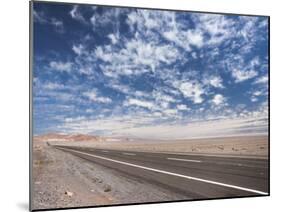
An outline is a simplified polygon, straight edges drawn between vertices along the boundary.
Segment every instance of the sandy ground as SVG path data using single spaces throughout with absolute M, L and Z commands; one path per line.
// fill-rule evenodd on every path
M 74 146 L 81 146 L 97 148 L 109 149 L 124 150 L 143 151 L 164 152 L 192 153 L 197 154 L 218 154 L 231 155 L 252 156 L 267 157 L 268 153 L 268 136 L 238 136 L 236 137 L 213 138 L 203 139 L 175 140 L 176 141 L 145 141 L 141 140 L 137 141 L 124 141 L 106 142 L 108 141 L 100 142 L 78 142 L 80 141 L 72 142 L 53 142 L 53 144 L 69 145 Z
M 147 182 L 143 182 L 109 168 L 99 166 L 101 165 L 91 163 L 85 160 L 49 146 L 44 142 L 34 142 L 33 161 L 33 209 L 39 209 L 88 206 L 131 203 L 144 202 L 172 200 L 182 199 L 183 197 L 159 187 L 152 185 Z

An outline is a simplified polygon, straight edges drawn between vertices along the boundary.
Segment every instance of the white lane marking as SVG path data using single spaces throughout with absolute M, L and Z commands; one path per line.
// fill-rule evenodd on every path
M 137 154 L 131 153 L 123 153 L 121 154 L 126 155 L 135 156 Z
M 210 184 L 218 185 L 221 186 L 236 189 L 246 191 L 263 195 L 268 195 L 268 193 L 266 192 L 261 191 L 257 190 L 229 184 L 222 183 L 214 181 L 204 179 L 190 176 L 186 175 L 179 174 L 167 171 L 152 168 L 134 164 L 117 160 L 112 159 L 96 155 L 85 153 L 83 152 L 70 149 L 62 148 L 61 147 L 58 149 L 63 149 L 65 150 L 74 152 L 101 159 L 129 166 L 143 169 L 156 172 L 179 177 L 191 180 L 193 180 Z
M 104 150 L 101 152 L 107 153 L 109 151 Z
M 202 161 L 198 160 L 191 160 L 187 159 L 175 158 L 166 158 L 169 160 L 175 160 L 180 161 L 193 162 L 199 163 Z

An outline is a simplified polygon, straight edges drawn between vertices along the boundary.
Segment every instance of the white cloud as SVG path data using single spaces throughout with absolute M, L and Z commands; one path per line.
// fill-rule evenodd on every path
M 146 41 L 138 37 L 127 42 L 123 48 L 116 47 L 110 46 L 101 47 L 97 47 L 95 51 L 95 57 L 107 63 L 100 66 L 106 76 L 118 78 L 121 75 L 139 75 L 148 72 L 155 72 L 160 65 L 163 63 L 168 65 L 176 61 L 179 57 L 179 53 L 177 49 L 170 45 L 164 44 L 159 44 Z
M 260 61 L 258 57 L 254 57 L 250 62 L 249 66 L 253 69 L 260 65 Z
M 163 101 L 168 102 L 176 102 L 177 100 L 173 97 L 162 92 L 163 91 L 158 90 L 154 90 L 152 93 L 153 98 L 157 101 L 159 102 Z
M 124 103 L 125 106 L 129 106 L 133 105 L 145 108 L 150 109 L 154 108 L 156 106 L 151 102 L 142 100 L 130 98 L 131 99 L 126 100 Z
M 118 35 L 113 34 L 109 34 L 108 37 L 111 41 L 113 43 L 111 44 L 116 44 L 117 43 L 119 39 L 119 35 L 117 34 Z
M 158 31 L 162 37 L 179 47 L 183 48 L 187 51 L 191 51 L 191 45 L 198 48 L 202 47 L 204 43 L 204 37 L 201 29 L 189 29 L 183 28 L 183 24 L 179 21 L 176 20 L 176 13 L 168 11 L 149 11 L 135 11 L 129 14 L 127 20 L 132 32 L 136 30 L 143 33 L 148 36 L 152 37 L 157 37 L 160 35 L 155 35 L 154 30 Z
M 65 72 L 70 72 L 72 67 L 72 63 L 70 62 L 65 62 L 65 63 L 60 61 L 56 62 L 57 61 L 51 61 L 49 65 L 50 65 L 50 69 L 51 68 L 58 71 Z
M 183 104 L 179 104 L 178 106 L 177 104 L 177 109 L 180 110 L 184 111 L 189 110 L 191 109 L 189 108 L 185 105 Z
M 192 52 L 191 55 L 193 59 L 197 59 L 198 58 L 196 52 Z
M 108 8 L 101 13 L 100 14 L 97 10 L 97 7 L 92 7 L 93 11 L 94 11 L 92 16 L 90 19 L 90 21 L 93 27 L 93 29 L 94 31 L 96 27 L 104 27 L 107 25 L 111 25 L 111 27 L 118 28 L 119 24 L 120 24 L 119 22 L 120 14 L 124 13 L 127 10 L 124 8 Z M 114 21 L 114 22 L 112 21 L 113 19 Z
M 260 70 L 261 66 L 260 59 L 257 57 L 252 58 L 251 60 L 247 60 L 243 53 L 239 54 L 236 54 L 230 53 L 224 61 L 223 63 L 224 63 L 227 69 L 235 80 L 236 83 L 242 82 L 253 78 L 257 76 Z
M 92 25 L 96 25 L 96 23 L 97 19 L 95 15 L 93 15 L 90 19 Z
M 77 45 L 73 45 L 72 49 L 74 52 L 75 53 L 79 56 L 83 54 L 85 49 L 85 47 L 81 44 Z
M 192 17 L 193 21 L 195 24 L 195 28 L 184 28 L 184 25 L 179 21 L 177 21 L 176 17 L 170 18 L 169 25 L 164 22 L 160 25 L 162 29 L 158 31 L 163 31 L 163 37 L 179 46 L 187 51 L 191 51 L 192 50 L 191 46 L 196 46 L 194 47 L 200 48 L 204 46 L 217 46 L 233 37 L 237 36 L 236 26 L 234 21 L 230 18 L 224 15 L 206 14 L 207 15 L 199 14 L 193 14 Z
M 175 14 L 175 12 L 165 11 L 157 11 L 141 10 L 137 10 L 139 11 L 134 11 L 129 14 L 128 17 L 127 22 L 129 26 L 130 26 L 132 31 L 135 29 L 134 27 L 136 26 L 136 30 L 140 31 L 141 32 L 149 32 L 149 30 L 154 29 L 158 29 L 162 28 L 160 27 L 165 28 L 174 24 Z
M 240 18 L 239 16 L 239 21 L 243 23 L 241 28 L 241 26 L 240 26 L 237 34 L 241 36 L 243 39 L 245 43 L 243 45 L 241 49 L 240 47 L 240 52 L 245 54 L 251 52 L 255 45 L 259 40 L 260 39 L 264 39 L 263 34 L 267 34 L 267 23 L 266 25 L 262 24 L 262 23 L 258 17 L 241 16 Z M 258 32 L 259 36 L 256 36 Z M 263 33 L 260 32 L 262 31 Z
M 37 22 L 41 24 L 52 25 L 57 32 L 62 33 L 64 32 L 64 25 L 62 21 L 57 19 L 53 17 L 49 17 L 47 16 L 42 12 L 38 12 L 35 10 L 33 10 L 33 14 L 34 22 Z
M 263 84 L 268 82 L 268 76 L 266 75 L 263 76 L 258 78 L 254 81 L 254 84 Z
M 112 56 L 113 56 L 111 52 L 109 51 L 105 51 L 102 47 L 98 46 L 95 51 L 95 53 L 96 57 L 106 62 L 109 62 L 113 60 Z
M 152 70 L 154 70 L 155 66 L 159 65 L 160 62 L 163 62 L 167 64 L 170 64 L 175 61 L 178 54 L 177 50 L 171 46 L 169 45 L 157 45 L 152 43 L 148 43 L 140 39 L 136 39 L 138 40 L 133 40 L 129 42 L 126 44 L 129 55 L 130 53 L 134 57 L 130 57 L 136 62 L 136 64 L 142 65 L 146 65 L 150 66 Z M 136 54 L 133 53 L 136 51 Z
M 94 133 L 98 131 L 106 132 L 106 135 L 120 135 L 118 132 L 123 129 L 127 128 L 131 128 L 139 124 L 146 124 L 153 120 L 153 117 L 146 117 L 138 115 L 133 116 L 127 115 L 121 115 L 123 116 L 118 116 L 106 117 L 99 119 L 95 117 L 94 118 L 81 116 L 83 117 L 69 118 L 60 126 L 58 128 L 66 132 L 77 133 Z
M 252 102 L 256 102 L 260 99 L 258 98 L 265 95 L 267 95 L 267 91 L 265 90 L 259 90 L 251 92 L 250 91 L 251 95 L 250 99 Z
M 203 46 L 203 37 L 204 39 L 202 32 L 199 30 L 188 30 L 187 33 L 187 39 L 190 44 L 195 46 L 199 48 Z
M 90 77 L 91 76 L 93 76 L 93 68 L 89 65 L 83 65 L 78 69 L 79 73 L 87 75 Z
M 260 96 L 264 93 L 261 91 L 256 91 L 252 93 L 254 94 L 252 95 L 256 96 Z
M 89 113 L 94 113 L 96 111 L 92 109 L 86 109 L 86 111 L 84 112 Z
M 64 31 L 64 25 L 62 21 L 58 20 L 55 18 L 51 18 L 50 20 L 50 24 L 54 26 L 56 31 L 60 33 L 63 33 Z
M 169 106 L 169 102 L 166 102 L 162 101 L 158 103 L 162 108 L 167 109 Z
M 186 97 L 190 98 L 193 102 L 197 104 L 202 103 L 204 99 L 202 97 L 203 93 L 204 95 L 204 90 L 201 85 L 197 82 L 184 82 L 179 85 L 179 89 L 185 97 Z
M 151 94 L 148 92 L 140 91 L 138 90 L 131 93 L 131 94 L 136 96 L 139 97 L 147 97 L 145 98 L 150 97 L 151 97 Z M 131 90 L 132 92 L 132 89 Z
M 223 119 L 212 121 L 213 120 L 203 122 L 178 125 L 167 124 L 129 128 L 121 131 L 120 133 L 123 133 L 129 135 L 133 135 L 139 137 L 154 139 L 184 139 L 191 138 L 214 137 L 226 136 L 241 135 L 247 135 L 260 133 L 261 134 L 266 134 L 268 129 L 266 117 L 257 112 L 256 117 L 247 116 L 243 118 L 232 118 Z
M 38 22 L 42 24 L 49 22 L 48 21 L 44 14 L 42 12 L 38 12 L 35 10 L 33 10 L 33 17 L 35 22 Z
M 70 14 L 71 17 L 76 20 L 81 22 L 82 23 L 87 24 L 87 22 L 85 18 L 83 16 L 79 11 L 79 9 L 78 5 L 74 5 L 72 9 L 69 14 Z
M 170 41 L 171 42 L 175 43 L 178 46 L 184 49 L 189 52 L 190 51 L 191 51 L 190 43 L 187 36 L 187 33 L 184 33 L 184 34 L 176 28 L 174 28 L 168 31 L 163 32 L 163 37 Z
M 116 90 L 125 94 L 130 94 L 131 92 L 131 88 L 128 86 L 123 84 L 111 82 L 109 85 L 109 86 L 115 90 Z
M 80 98 L 71 93 L 67 92 L 59 91 L 58 93 L 58 89 L 55 89 L 56 86 L 51 86 L 49 87 L 54 89 L 49 89 L 49 91 L 48 92 L 44 91 L 43 94 L 45 96 L 51 99 L 54 99 L 58 101 L 67 102 L 75 100 L 77 102 L 78 102 Z
M 162 111 L 165 115 L 172 116 L 173 116 L 177 115 L 178 111 L 175 109 L 166 109 Z
M 257 102 L 258 100 L 258 98 L 254 96 L 253 96 L 250 98 L 252 102 Z
M 110 103 L 113 101 L 110 98 L 106 97 L 99 96 L 95 90 L 91 90 L 93 91 L 84 92 L 83 95 L 84 96 L 91 100 L 92 101 L 100 103 Z
M 70 72 L 72 67 L 72 63 L 70 62 L 59 62 L 54 61 L 50 62 L 50 67 L 55 70 L 63 72 L 65 71 L 66 72 Z
M 217 104 L 217 106 L 225 103 L 225 101 L 226 101 L 224 96 L 220 94 L 217 94 L 213 97 L 212 101 L 216 106 Z
M 81 116 L 74 118 L 67 118 L 64 123 L 57 128 L 69 133 L 93 133 L 102 131 L 106 135 L 123 136 L 152 139 L 184 139 L 206 137 L 215 137 L 226 136 L 241 135 L 262 134 L 266 134 L 268 130 L 267 110 L 261 110 L 246 112 L 237 117 L 225 117 L 222 119 L 210 119 L 193 122 L 177 124 L 165 123 L 154 125 L 156 124 L 152 124 L 155 119 L 163 116 L 162 113 L 157 112 L 151 116 L 146 116 L 142 114 L 136 114 L 133 116 L 129 115 L 106 117 L 100 119 Z M 176 116 L 176 110 L 168 110 L 166 112 L 168 116 Z
M 210 85 L 216 88 L 222 88 L 224 87 L 222 83 L 222 78 L 219 76 L 209 76 L 205 78 L 204 81 L 205 83 Z
M 235 79 L 235 82 L 242 82 L 249 79 L 253 78 L 258 75 L 258 72 L 254 70 L 243 70 L 235 69 L 232 71 L 232 75 Z
M 198 28 L 204 32 L 207 32 L 210 36 L 206 42 L 209 45 L 217 45 L 233 36 L 235 36 L 234 22 L 230 19 L 225 16 L 226 15 L 205 14 L 195 14 L 197 15 L 193 15 L 194 22 L 195 22 Z
M 93 101 L 95 101 L 103 103 L 111 103 L 112 101 L 110 98 L 106 97 L 97 97 L 99 98 L 95 98 L 97 99 Z
M 129 26 L 133 26 L 136 22 L 137 24 L 138 17 L 137 12 L 131 12 L 133 13 L 129 13 L 127 16 L 128 20 L 127 18 L 127 22 Z
M 64 87 L 65 89 L 64 85 L 56 83 L 50 82 L 47 83 L 42 86 L 46 89 L 51 90 L 63 89 Z
M 194 47 L 201 48 L 204 44 L 204 37 L 202 31 L 197 29 L 195 30 L 188 30 L 186 31 L 177 29 L 176 24 L 175 27 L 169 30 L 170 31 L 165 31 L 163 34 L 164 37 L 170 41 L 173 42 L 180 47 L 186 50 L 187 51 L 191 51 L 191 45 L 196 46 Z

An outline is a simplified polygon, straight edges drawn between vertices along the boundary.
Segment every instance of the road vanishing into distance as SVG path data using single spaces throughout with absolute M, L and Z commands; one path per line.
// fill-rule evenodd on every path
M 198 199 L 215 198 L 230 197 L 249 196 L 268 195 L 268 160 L 259 158 L 216 156 L 204 155 L 164 153 L 142 152 L 115 150 L 87 148 L 86 147 L 56 146 L 52 146 L 56 148 L 92 162 L 124 173 L 134 179 L 140 179 L 141 182 L 145 181 L 168 190 L 182 195 L 188 199 Z

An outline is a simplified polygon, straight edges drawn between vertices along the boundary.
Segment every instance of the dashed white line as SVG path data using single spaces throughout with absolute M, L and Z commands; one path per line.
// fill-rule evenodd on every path
M 178 158 L 166 158 L 169 160 L 175 160 L 180 161 L 193 162 L 199 163 L 203 161 L 197 160 L 184 159 Z
M 121 154 L 126 155 L 135 156 L 137 154 L 131 153 L 127 153 L 125 152 Z
M 104 150 L 101 152 L 107 153 L 109 151 Z
M 70 149 L 67 149 L 59 147 L 59 149 L 63 149 L 69 151 L 75 152 L 78 153 L 92 157 L 109 161 L 125 165 L 133 167 L 140 168 L 146 170 L 153 171 L 159 173 L 175 176 L 191 180 L 193 180 L 210 184 L 217 185 L 230 188 L 241 190 L 245 191 L 259 194 L 264 195 L 268 195 L 268 193 L 266 192 L 261 191 L 253 189 L 243 187 L 229 184 L 223 183 L 218 182 L 204 179 L 175 173 L 158 169 L 147 167 L 130 163 L 112 159 L 96 155 L 85 153 L 83 152 Z

